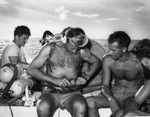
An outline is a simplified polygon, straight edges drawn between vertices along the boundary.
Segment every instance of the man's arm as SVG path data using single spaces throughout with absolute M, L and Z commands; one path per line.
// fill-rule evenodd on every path
M 106 55 L 102 60 L 102 84 L 106 86 L 109 86 L 110 85 L 111 77 L 111 73 L 110 68 L 113 62 L 113 59 L 108 55 Z
M 17 47 L 13 45 L 9 45 L 5 48 L 4 52 L 8 57 L 9 60 L 11 64 L 16 64 L 17 66 L 17 64 L 21 66 L 25 69 L 27 69 L 27 68 L 29 64 L 25 61 L 23 61 L 19 59 L 19 55 L 20 57 L 19 53 L 20 53 L 18 48 L 15 48 Z M 22 50 L 21 54 L 24 56 L 24 54 Z M 23 59 L 25 60 L 25 58 Z
M 102 94 L 106 97 L 108 101 L 113 115 L 114 115 L 115 112 L 120 109 L 120 108 L 116 100 L 111 93 L 110 87 L 111 79 L 111 73 L 110 68 L 114 60 L 108 55 L 106 55 L 102 60 L 102 74 L 103 72 L 102 77 L 102 81 L 103 79 L 102 84 Z
M 112 95 L 111 92 L 107 86 L 103 85 L 101 88 L 101 92 L 103 96 L 107 99 L 110 105 L 111 111 L 112 111 L 112 115 L 114 115 L 116 111 L 120 109 L 120 108 L 116 100 Z
M 95 74 L 98 73 L 98 72 L 101 68 L 101 64 L 102 64 L 100 59 L 97 57 L 87 49 L 86 49 L 82 51 L 81 50 L 81 54 L 83 58 L 83 60 L 84 60 L 90 64 L 90 68 L 88 72 L 85 74 L 85 79 L 88 80 L 92 78 L 92 76 L 93 78 Z
M 125 104 L 125 112 L 126 112 L 130 111 L 134 109 L 135 110 L 139 109 L 141 105 L 145 102 L 148 97 L 149 99 L 150 93 L 150 80 L 147 80 L 143 83 L 145 84 L 140 87 L 142 88 L 139 88 L 139 89 L 135 95 L 132 99 L 133 100 L 130 100 L 128 99 Z
M 10 63 L 15 64 L 17 64 L 21 66 L 22 68 L 27 69 L 29 65 L 27 62 L 25 62 L 19 61 L 19 57 L 17 56 L 9 56 Z
M 37 78 L 35 79 L 42 81 L 50 82 L 54 83 L 54 82 L 53 78 L 51 78 L 40 70 L 40 67 L 41 69 L 47 60 L 49 56 L 50 50 L 51 52 L 51 47 L 47 45 L 45 46 L 41 49 L 39 53 L 34 59 L 29 66 L 27 70 L 29 75 L 33 76 L 33 78 Z
M 68 81 L 64 78 L 60 79 L 57 79 L 54 77 L 44 73 L 44 72 L 41 71 L 41 67 L 42 68 L 49 57 L 49 54 L 51 50 L 51 46 L 49 45 L 45 45 L 41 50 L 39 53 L 34 59 L 29 66 L 27 70 L 28 74 L 32 76 L 34 76 L 32 77 L 38 80 L 46 82 L 51 83 L 54 85 L 65 87 L 65 86 L 70 85 Z
M 134 100 L 139 103 L 137 104 L 141 104 L 140 105 L 144 102 L 146 101 L 146 100 L 150 95 L 150 80 L 146 80 L 144 83 L 143 87 L 142 85 L 141 87 L 135 95 Z
M 150 116 L 146 114 L 149 114 L 141 111 L 139 111 L 141 105 L 145 102 L 148 97 L 149 99 L 150 93 L 150 80 L 146 80 L 139 90 L 137 92 L 134 97 L 129 100 L 126 101 L 124 108 L 124 113 L 125 117 L 130 115 L 131 113 L 136 116 Z

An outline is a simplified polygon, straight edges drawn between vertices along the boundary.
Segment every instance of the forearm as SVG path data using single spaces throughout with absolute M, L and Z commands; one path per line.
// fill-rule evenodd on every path
M 111 69 L 110 69 L 113 63 L 113 59 L 111 57 L 107 56 L 103 58 L 102 63 L 102 84 L 108 86 L 110 85 L 111 73 Z
M 115 112 L 120 109 L 119 104 L 118 106 L 117 102 L 114 97 L 110 96 L 112 97 L 107 98 L 109 102 L 112 113 L 114 115 Z
M 102 73 L 102 85 L 108 86 L 109 88 L 110 85 L 110 83 L 111 79 L 110 81 L 111 77 L 110 71 L 108 71 L 106 72 L 103 68 Z
M 20 65 L 23 69 L 28 69 L 29 64 L 24 62 L 19 62 L 16 64 Z
M 39 80 L 45 82 L 51 83 L 55 84 L 55 82 L 54 78 L 51 77 L 42 72 L 38 69 L 33 69 L 29 68 L 27 71 L 29 75 L 31 75 L 34 79 Z
M 105 85 L 102 85 L 101 87 L 101 91 L 104 97 L 107 99 L 113 114 L 119 109 L 121 108 L 119 106 L 116 99 L 114 98 L 110 89 L 111 88 Z
M 110 75 L 106 75 L 104 73 L 102 76 L 102 85 L 104 85 L 110 87 L 111 82 L 111 78 Z M 103 71 L 102 70 L 102 72 L 103 72 Z
M 146 80 L 144 83 L 143 87 L 142 85 L 141 87 L 135 95 L 134 100 L 140 104 L 140 105 L 145 102 L 148 97 L 149 99 L 150 93 L 150 80 Z
M 86 78 L 86 80 L 88 80 L 92 78 L 97 74 L 98 74 L 99 70 L 100 72 L 101 66 L 101 62 L 99 61 L 95 63 L 94 63 L 90 66 L 90 70 L 84 75 L 86 76 L 82 76 Z

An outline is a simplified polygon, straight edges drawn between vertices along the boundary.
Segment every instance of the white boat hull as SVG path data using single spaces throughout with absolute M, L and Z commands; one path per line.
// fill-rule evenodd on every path
M 37 117 L 36 107 L 25 107 L 11 106 L 11 107 L 13 114 L 14 117 Z M 11 114 L 10 108 L 7 106 L 0 106 L 0 117 L 12 117 Z M 70 113 L 66 110 L 57 109 L 53 117 L 71 117 Z M 110 117 L 111 113 L 111 110 L 107 108 L 108 109 L 99 109 L 99 113 L 101 116 L 102 117 Z

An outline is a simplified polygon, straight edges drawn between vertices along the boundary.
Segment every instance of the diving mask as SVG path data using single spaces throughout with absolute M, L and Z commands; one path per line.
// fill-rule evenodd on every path
M 88 39 L 86 35 L 85 35 L 82 34 L 78 35 L 72 38 L 69 38 L 71 43 L 77 47 L 80 47 L 81 48 L 87 45 L 88 41 Z

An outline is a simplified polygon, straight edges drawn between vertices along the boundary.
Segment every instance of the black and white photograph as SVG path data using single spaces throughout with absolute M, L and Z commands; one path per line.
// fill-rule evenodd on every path
M 0 0 L 0 117 L 125 117 L 150 116 L 150 0 Z

